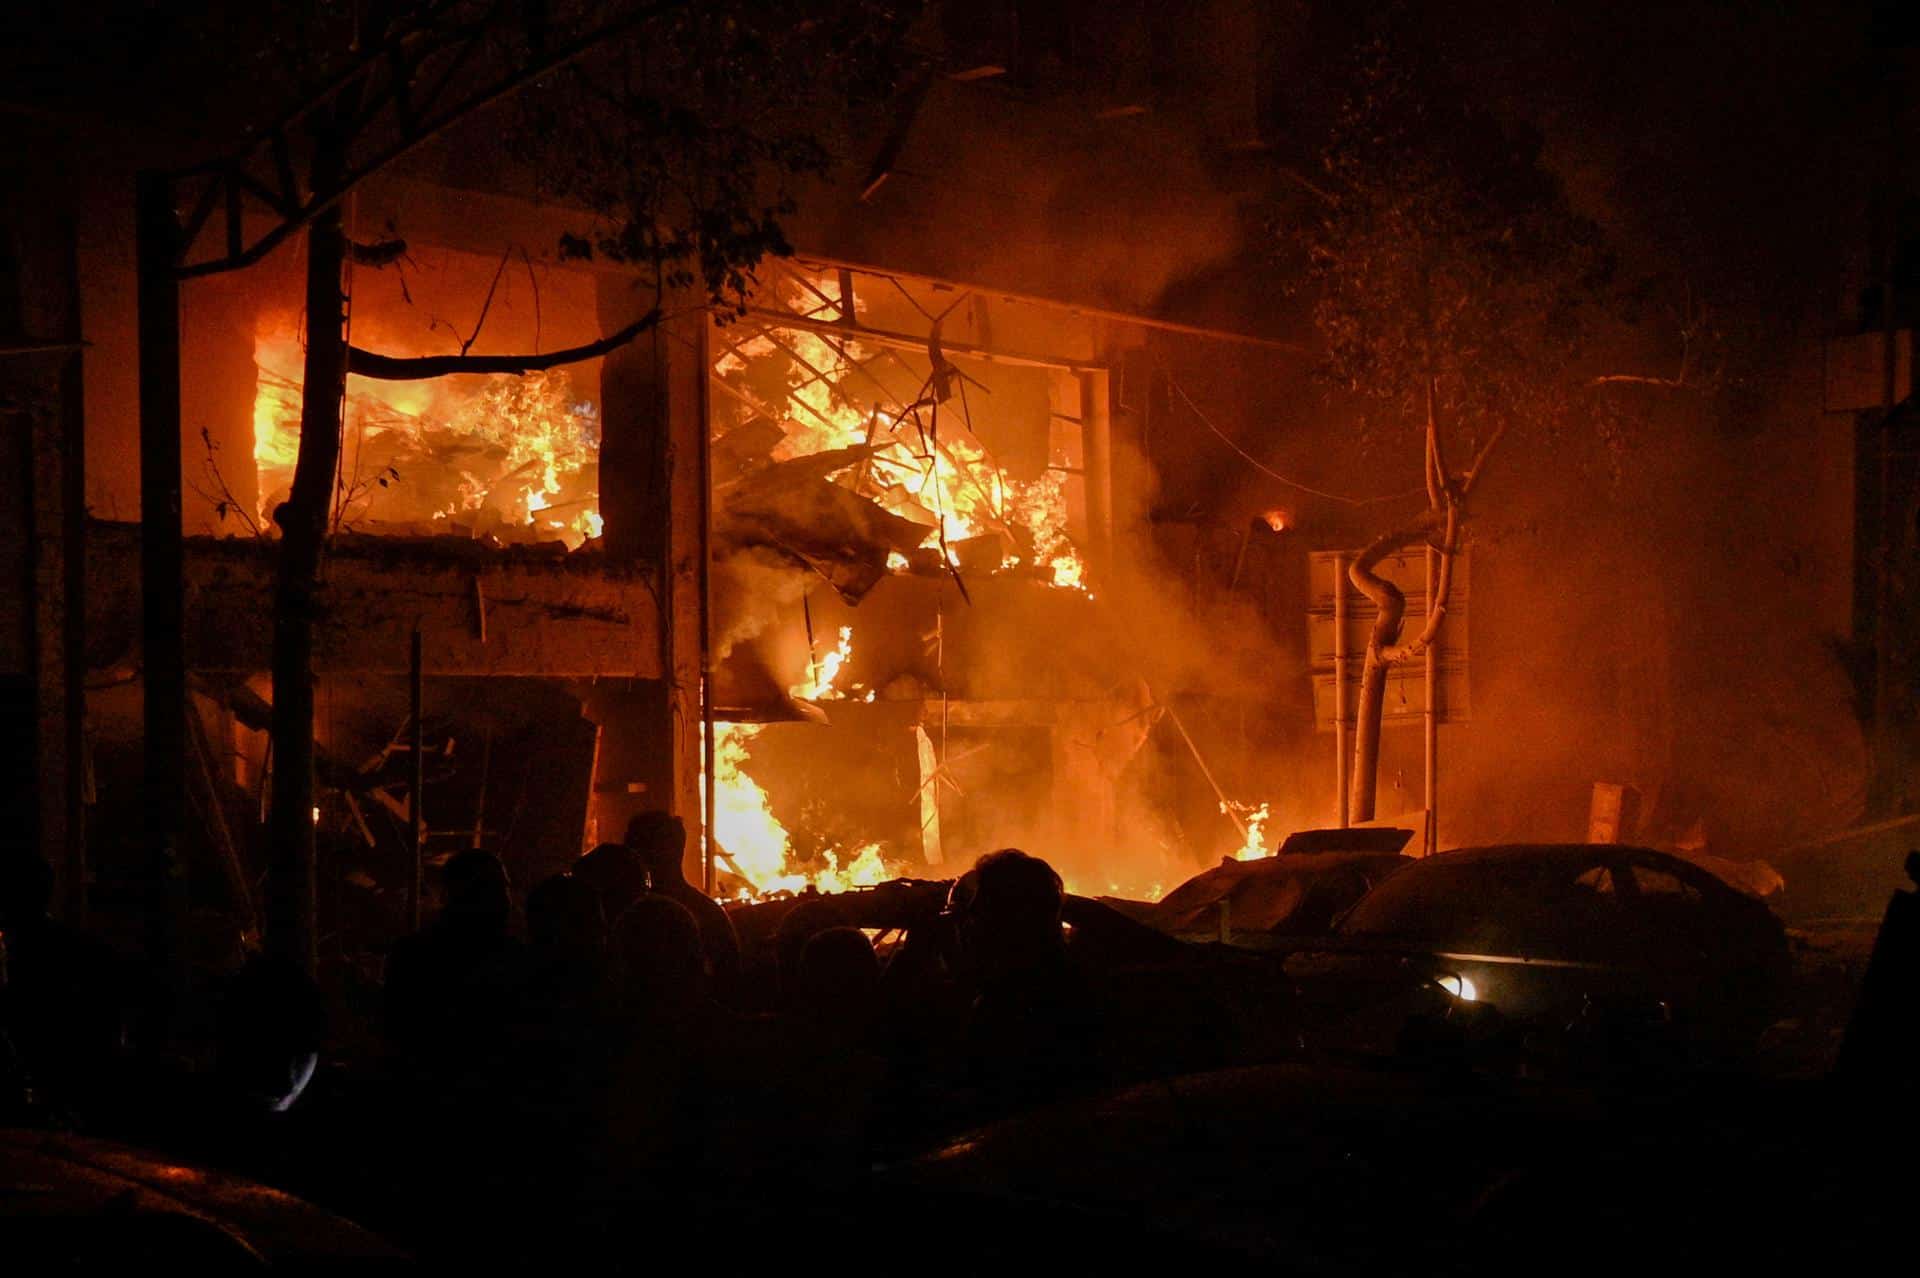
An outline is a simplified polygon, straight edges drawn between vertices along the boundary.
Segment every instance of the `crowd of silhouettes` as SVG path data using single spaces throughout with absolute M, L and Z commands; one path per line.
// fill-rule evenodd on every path
M 524 894 L 524 928 L 515 927 L 515 889 L 500 858 L 482 849 L 457 852 L 440 866 L 435 916 L 388 953 L 378 1018 L 386 1059 L 351 1063 L 365 1082 L 358 1093 L 319 1088 L 327 1015 L 318 987 L 295 964 L 259 957 L 231 978 L 220 1002 L 214 1059 L 175 1116 L 199 1133 L 195 1151 L 288 1179 L 324 1198 L 335 1175 L 333 1200 L 394 1228 L 486 1248 L 475 1222 L 643 1200 L 657 1205 L 722 1184 L 762 1182 L 786 1192 L 835 1193 L 882 1160 L 970 1123 L 1097 1085 L 1106 1076 L 1101 998 L 1064 943 L 1062 881 L 1044 861 L 1010 849 L 986 855 L 939 899 L 922 894 L 885 956 L 825 898 L 801 897 L 757 944 L 751 966 L 728 911 L 683 876 L 688 836 L 678 817 L 650 811 L 633 820 L 622 843 L 602 844 Z M 0 994 L 0 1061 L 11 1095 L 84 1112 L 124 1057 L 128 975 L 110 951 L 49 917 L 50 875 L 35 857 L 8 853 L 0 886 L 6 965 Z M 305 1150 L 261 1158 L 261 1145 L 297 1130 Z M 305 1110 L 325 1117 L 294 1129 L 283 1116 Z M 164 1140 L 179 1124 L 134 1129 Z M 168 1108 L 144 1090 L 139 1103 Z

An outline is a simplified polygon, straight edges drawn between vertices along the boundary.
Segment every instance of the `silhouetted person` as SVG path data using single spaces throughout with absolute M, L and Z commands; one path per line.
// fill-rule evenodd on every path
M 0 852 L 0 944 L 4 944 L 4 963 L 0 970 L 0 1030 L 11 1044 L 17 1065 L 38 1098 L 56 1108 L 84 1112 L 106 1098 L 123 1043 L 129 992 L 126 970 L 108 947 L 51 917 L 49 911 L 54 875 L 45 861 L 30 852 L 15 849 Z
M 341 1112 L 314 1094 L 327 1021 L 321 991 L 299 966 L 286 959 L 256 955 L 229 978 L 216 1006 L 215 1055 L 211 1072 L 153 1080 L 161 1090 L 143 1092 L 125 1137 L 183 1153 L 291 1190 L 302 1181 L 341 1165 L 338 1152 L 346 1138 Z M 356 1149 L 346 1160 L 355 1163 L 365 1152 Z
M 807 896 L 796 901 L 780 920 L 775 929 L 773 943 L 781 1004 L 792 1005 L 798 996 L 801 957 L 807 944 L 816 936 L 840 924 L 842 915 L 832 901 L 823 896 Z
M 572 867 L 571 874 L 594 889 L 600 897 L 604 919 L 609 927 L 647 890 L 649 878 L 646 861 L 636 850 L 623 843 L 602 843 L 581 857 Z
M 650 1022 L 659 1018 L 673 1019 L 709 1000 L 711 989 L 710 971 L 699 926 L 692 912 L 670 897 L 653 893 L 634 903 L 616 922 L 613 939 L 618 971 L 620 1005 L 625 1016 Z
M 528 994 L 521 1018 L 522 1049 L 529 1054 L 524 1067 L 530 1083 L 525 1099 L 551 1113 L 569 1112 L 594 1069 L 593 1056 L 601 1050 L 615 1010 L 615 988 L 606 924 L 599 894 L 584 881 L 571 875 L 558 875 L 545 880 L 528 894 L 526 909 L 529 944 Z
M 737 932 L 723 907 L 684 879 L 683 862 L 687 840 L 685 825 L 678 817 L 658 810 L 639 814 L 629 823 L 625 843 L 638 854 L 646 866 L 652 891 L 685 907 L 696 921 L 713 980 L 714 993 L 723 1001 L 732 1001 L 737 996 L 741 959 Z
M 787 977 L 788 1008 L 777 1023 L 778 1035 L 761 1050 L 755 1077 L 741 1079 L 742 1090 L 752 1097 L 750 1127 L 742 1124 L 740 1147 L 753 1174 L 789 1199 L 809 1193 L 832 1197 L 862 1177 L 872 1165 L 870 1137 L 876 1103 L 886 1078 L 887 1064 L 875 1031 L 881 967 L 870 940 L 858 927 L 829 926 L 807 937 Z
M 599 1003 L 609 991 L 607 925 L 600 893 L 583 879 L 566 873 L 543 881 L 527 895 L 526 916 L 535 1003 L 581 1010 Z
M 523 1162 L 517 1181 L 508 1188 L 514 1212 L 530 1222 L 567 1209 L 582 1189 L 582 1155 L 597 1140 L 599 1098 L 608 1086 L 609 1040 L 615 1029 L 616 993 L 606 923 L 599 893 L 582 878 L 567 873 L 547 878 L 529 892 L 526 903 L 529 967 L 528 988 L 519 1023 L 519 1054 L 509 1105 L 515 1155 Z
M 958 926 L 960 946 L 977 992 L 967 1027 L 967 1057 L 973 1082 L 994 1108 L 1044 1101 L 1099 1081 L 1103 1073 L 1100 1014 L 1094 990 L 1067 952 L 1061 921 L 1065 893 L 1061 879 L 1046 862 L 1012 848 L 984 855 L 955 886 L 952 907 Z
M 284 1114 L 302 1097 L 318 1067 L 325 1029 L 325 1013 L 320 990 L 298 966 L 284 959 L 263 956 L 250 959 L 232 979 L 219 1006 L 216 1078 L 227 1105 L 241 1115 Z
M 792 1010 L 800 1019 L 821 1030 L 851 1041 L 866 1033 L 874 1015 L 882 968 L 871 941 L 859 928 L 836 925 L 810 936 L 801 949 L 793 984 Z
M 598 1162 L 604 1175 L 617 1179 L 671 1175 L 676 1169 L 690 1171 L 698 1161 L 706 1103 L 715 1087 L 709 1075 L 720 1013 L 710 996 L 710 980 L 699 928 L 692 914 L 676 901 L 654 894 L 641 897 L 615 922 L 612 940 L 617 976 L 619 1011 L 612 1072 L 605 1090 Z
M 368 1173 L 391 1175 L 406 1195 L 406 1222 L 452 1256 L 484 1251 L 512 1221 L 505 1207 L 523 1193 L 531 1160 L 528 1133 L 539 1127 L 523 1113 L 526 1053 L 521 1032 L 528 994 L 526 948 L 510 934 L 511 900 L 506 868 L 493 853 L 472 850 L 455 853 L 441 869 L 441 906 L 432 924 L 396 945 L 387 963 L 385 1019 L 399 1072 L 396 1140 Z
M 468 1075 L 496 1068 L 506 1047 L 505 1038 L 525 992 L 526 959 L 523 947 L 509 933 L 511 905 L 506 868 L 494 854 L 476 850 L 457 853 L 443 868 L 443 901 L 438 917 L 426 929 L 396 945 L 387 965 L 385 1013 L 389 1038 L 412 1064 L 434 1071 Z

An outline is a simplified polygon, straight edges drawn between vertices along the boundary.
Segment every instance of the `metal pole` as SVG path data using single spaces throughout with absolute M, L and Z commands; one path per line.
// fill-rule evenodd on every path
M 1167 700 L 1160 703 L 1166 714 L 1174 724 L 1193 757 L 1203 776 L 1215 794 L 1222 812 L 1234 826 L 1243 842 L 1249 838 L 1249 828 L 1214 776 L 1205 759 L 1171 702 Z
M 719 850 L 716 834 L 716 758 L 712 624 L 712 542 L 713 522 L 711 446 L 712 422 L 711 411 L 712 359 L 710 347 L 712 320 L 702 315 L 696 349 L 699 368 L 697 400 L 700 419 L 699 478 L 700 503 L 699 640 L 701 683 L 703 822 L 703 890 L 710 896 L 715 890 L 716 854 Z M 843 291 L 850 298 L 852 285 L 843 277 Z
M 1113 479 L 1114 463 L 1111 439 L 1110 377 L 1105 371 L 1081 373 L 1078 378 L 1081 394 L 1081 415 L 1083 422 L 1084 489 L 1090 546 L 1090 566 L 1097 582 L 1102 574 L 1113 572 L 1113 531 L 1115 520 Z
M 179 283 L 176 269 L 181 237 L 173 202 L 173 183 L 164 173 L 141 172 L 136 184 L 136 253 L 140 453 L 144 792 L 150 902 L 147 942 L 150 957 L 161 970 L 171 971 L 178 849 L 185 789 L 187 687 L 183 637 L 183 570 Z
M 1886 73 L 1887 154 L 1880 248 L 1882 399 L 1876 433 L 1877 531 L 1874 618 L 1874 664 L 1870 811 L 1893 811 L 1904 796 L 1905 780 L 1894 781 L 1893 684 L 1896 671 L 1892 623 L 1894 559 L 1892 436 L 1898 396 L 1897 374 L 1898 338 L 1895 279 L 1899 208 L 1898 171 L 1898 119 L 1894 77 Z
M 716 757 L 715 726 L 711 688 L 712 680 L 710 669 L 703 672 L 703 814 L 704 890 L 709 896 L 714 893 L 716 856 L 719 851 L 715 832 L 716 816 Z
M 1350 785 L 1351 745 L 1346 700 L 1347 560 L 1345 554 L 1336 554 L 1333 560 L 1333 609 L 1334 717 L 1336 752 L 1336 775 L 1338 827 L 1344 829 L 1350 826 Z
M 64 805 L 67 846 L 62 871 L 64 918 L 70 925 L 85 927 L 89 905 L 85 764 L 86 554 L 84 372 L 82 355 L 77 351 L 66 359 L 62 397 L 64 457 L 62 519 L 65 618 L 62 627 L 66 756 Z M 78 266 L 72 267 L 70 314 L 76 333 L 80 325 Z
M 1425 668 L 1424 755 L 1424 855 L 1431 855 L 1437 851 L 1437 705 L 1438 683 L 1437 661 L 1438 637 L 1428 646 L 1424 655 Z M 1438 553 L 1430 543 L 1426 548 L 1426 598 L 1427 616 L 1431 617 L 1436 601 Z
M 407 908 L 410 931 L 419 931 L 422 920 L 424 820 L 422 801 L 424 782 L 424 749 L 423 704 L 424 667 L 422 634 L 417 624 L 412 632 L 410 643 L 410 719 L 411 780 L 408 808 L 408 821 L 410 852 L 410 875 L 407 894 Z

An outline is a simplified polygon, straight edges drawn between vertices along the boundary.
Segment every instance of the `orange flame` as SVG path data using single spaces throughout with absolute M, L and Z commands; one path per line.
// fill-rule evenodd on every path
M 802 891 L 810 887 L 828 893 L 881 883 L 897 876 L 900 871 L 886 862 L 877 842 L 850 849 L 830 848 L 824 852 L 824 867 L 809 868 L 796 864 L 791 836 L 772 811 L 766 791 L 745 770 L 753 743 L 766 725 L 725 723 L 714 725 L 714 838 L 738 873 L 752 885 L 750 896 Z M 811 700 L 840 699 L 835 684 L 852 652 L 852 628 L 842 626 L 834 646 L 814 665 L 807 677 L 789 691 L 796 697 Z
M 345 520 L 427 525 L 459 521 L 506 536 L 537 536 L 578 545 L 601 530 L 596 487 L 599 427 L 597 406 L 574 398 L 565 368 L 518 376 L 448 377 L 416 382 L 390 382 L 348 377 L 340 477 Z M 290 327 L 269 327 L 255 334 L 254 458 L 262 523 L 290 486 L 299 448 L 302 345 Z
M 1234 858 L 1241 861 L 1248 861 L 1262 859 L 1272 854 L 1266 843 L 1265 827 L 1271 818 L 1270 804 L 1246 805 L 1222 801 L 1220 805 L 1220 812 L 1231 816 L 1237 814 L 1245 830 L 1245 837 L 1241 847 L 1234 851 Z
M 959 404 L 900 404 L 884 395 L 864 409 L 857 398 L 884 387 L 865 384 L 871 375 L 860 368 L 873 354 L 853 339 L 834 339 L 804 329 L 783 329 L 777 339 L 767 333 L 742 342 L 716 362 L 715 371 L 723 376 L 748 372 L 758 361 L 788 355 L 796 364 L 783 403 L 766 405 L 786 436 L 770 455 L 780 461 L 861 446 L 872 448 L 871 460 L 841 480 L 896 514 L 927 526 L 924 549 L 1000 532 L 1007 542 L 996 568 L 1030 567 L 1054 586 L 1085 591 L 1085 568 L 1069 537 L 1065 472 L 1052 469 L 1030 483 L 1010 477 L 971 431 Z M 799 284 L 785 283 L 782 295 L 798 310 L 813 308 L 816 318 L 837 319 L 837 312 Z M 829 295 L 833 282 L 815 280 L 820 295 Z M 889 560 L 889 567 L 904 567 L 904 560 Z

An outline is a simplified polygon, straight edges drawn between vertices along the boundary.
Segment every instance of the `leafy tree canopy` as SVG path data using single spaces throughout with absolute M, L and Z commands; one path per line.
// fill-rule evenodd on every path
M 443 75 L 498 78 L 586 44 L 592 46 L 452 130 L 442 145 L 463 151 L 467 169 L 582 210 L 581 229 L 561 250 L 652 266 L 669 287 L 700 287 L 715 303 L 739 305 L 759 257 L 788 250 L 781 222 L 794 211 L 797 183 L 822 174 L 843 154 L 863 110 L 886 99 L 914 69 L 907 34 L 923 8 L 919 0 L 275 0 L 106 0 L 79 5 L 27 0 L 0 18 L 0 65 L 16 94 L 74 118 L 134 122 L 164 164 L 212 160 L 313 99 L 356 65 L 398 49 L 425 54 L 414 95 L 425 100 Z M 324 126 L 325 110 L 301 116 L 295 131 Z
M 591 213 L 591 232 L 566 240 L 566 253 L 658 266 L 668 287 L 699 287 L 715 302 L 743 306 L 753 266 L 763 255 L 791 252 L 781 224 L 794 210 L 796 182 L 825 175 L 848 141 L 849 121 L 893 92 L 908 57 L 903 37 L 919 6 L 887 0 L 709 0 L 671 8 L 598 56 L 576 63 L 520 96 L 510 145 L 546 195 Z
M 1597 226 L 1571 208 L 1559 183 L 1541 163 L 1539 137 L 1499 121 L 1472 103 L 1432 57 L 1388 28 L 1377 31 L 1357 49 L 1322 151 L 1320 189 L 1307 239 L 1316 323 L 1326 344 L 1325 375 L 1359 399 L 1370 436 L 1425 425 L 1430 385 L 1436 413 L 1447 428 L 1483 441 L 1505 426 L 1557 429 L 1587 398 L 1587 361 L 1596 323 L 1612 306 L 1612 264 Z

